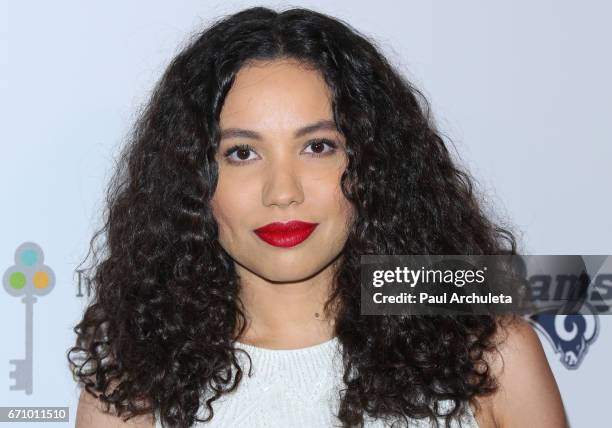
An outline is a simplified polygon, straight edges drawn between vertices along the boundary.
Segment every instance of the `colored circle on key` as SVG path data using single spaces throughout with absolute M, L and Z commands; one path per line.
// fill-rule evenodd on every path
M 29 267 L 33 266 L 39 262 L 39 258 L 37 252 L 33 249 L 29 249 L 29 248 L 23 250 L 20 255 L 21 263 L 22 263 L 26 266 L 30 266 Z
M 3 287 L 8 294 L 12 296 L 43 296 L 48 294 L 55 288 L 55 275 L 52 269 L 48 266 L 44 264 L 44 254 L 39 245 L 34 242 L 23 242 L 16 250 L 14 255 L 15 265 L 9 267 L 4 273 L 2 277 L 2 281 Z
M 17 290 L 20 289 L 24 288 L 26 284 L 26 278 L 23 272 L 21 272 L 17 271 L 10 274 L 9 279 L 9 283 L 12 288 Z
M 53 289 L 55 285 L 55 277 L 54 273 L 52 269 L 45 265 L 40 265 L 31 275 L 31 282 L 33 286 L 30 291 L 37 296 L 41 296 L 49 294 Z
M 34 273 L 33 278 L 33 283 L 35 287 L 39 289 L 43 289 L 47 287 L 49 284 L 49 277 L 47 273 L 42 271 L 38 271 Z

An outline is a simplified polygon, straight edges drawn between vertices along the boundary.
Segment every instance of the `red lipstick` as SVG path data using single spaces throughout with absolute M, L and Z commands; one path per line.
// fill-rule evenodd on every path
M 254 230 L 259 238 L 271 245 L 279 247 L 292 247 L 307 239 L 317 226 L 319 224 L 299 221 L 290 221 L 286 223 L 277 222 L 271 223 Z

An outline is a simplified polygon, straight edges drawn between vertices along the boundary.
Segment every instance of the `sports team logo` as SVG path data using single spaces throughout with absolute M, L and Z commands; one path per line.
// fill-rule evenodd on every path
M 539 309 L 536 313 L 529 315 L 527 319 L 547 340 L 558 355 L 560 361 L 567 369 L 576 370 L 584 360 L 590 348 L 595 342 L 599 333 L 599 314 L 609 314 L 612 306 L 612 274 L 603 272 L 610 272 L 612 265 L 612 256 L 584 255 L 586 256 L 548 256 L 522 257 L 526 261 L 525 272 Z M 564 311 L 567 305 L 575 305 L 576 311 Z M 589 271 L 596 274 L 588 275 Z
M 585 311 L 591 312 L 586 314 L 557 315 L 544 311 L 528 318 L 537 330 L 542 333 L 552 346 L 554 351 L 560 355 L 560 362 L 568 369 L 577 369 L 582 362 L 590 347 L 597 338 L 599 330 L 599 324 L 598 315 L 593 313 L 590 305 L 584 304 Z

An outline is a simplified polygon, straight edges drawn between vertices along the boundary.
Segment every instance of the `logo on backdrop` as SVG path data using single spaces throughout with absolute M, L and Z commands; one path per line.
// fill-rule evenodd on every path
M 20 301 L 24 304 L 25 314 L 25 357 L 21 359 L 16 359 L 8 361 L 16 368 L 9 373 L 9 377 L 15 379 L 15 384 L 10 386 L 8 390 L 22 390 L 28 395 L 32 394 L 33 388 L 33 313 L 34 303 L 38 302 L 37 296 L 43 296 L 48 294 L 53 290 L 55 283 L 55 276 L 53 270 L 44 263 L 44 255 L 40 246 L 33 242 L 25 242 L 16 249 L 14 259 L 15 264 L 6 269 L 3 276 L 3 288 L 10 296 L 21 297 Z
M 612 256 L 603 256 L 589 255 L 587 256 L 557 256 L 539 271 L 537 267 L 532 267 L 529 281 L 536 294 L 535 297 L 541 305 L 541 310 L 527 317 L 528 321 L 546 338 L 559 358 L 560 362 L 568 369 L 575 370 L 581 365 L 589 349 L 597 339 L 599 331 L 599 314 L 610 314 L 612 293 L 612 274 L 608 273 L 612 265 Z M 580 289 L 577 285 L 581 285 L 587 301 L 582 301 L 579 310 L 574 313 L 561 315 L 557 313 L 559 306 L 554 303 L 560 299 L 558 292 L 563 290 Z M 585 275 L 590 271 L 596 274 Z
M 599 327 L 598 315 L 594 314 L 590 305 L 584 304 L 585 311 L 589 311 L 583 314 L 559 315 L 552 313 L 542 312 L 535 315 L 531 315 L 529 319 L 536 329 L 541 332 L 551 345 L 556 353 L 560 354 L 560 362 L 568 369 L 578 369 L 590 347 L 595 341 L 598 335 Z

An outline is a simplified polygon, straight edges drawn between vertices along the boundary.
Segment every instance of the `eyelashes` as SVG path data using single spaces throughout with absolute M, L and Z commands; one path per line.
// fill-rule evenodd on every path
M 249 144 L 237 144 L 224 151 L 223 156 L 228 163 L 235 165 L 242 165 L 250 163 L 258 159 L 241 159 L 233 157 L 233 155 L 238 153 L 249 156 L 253 149 Z M 317 138 L 309 141 L 305 148 L 317 145 L 319 148 L 321 145 L 330 147 L 330 149 L 319 153 L 315 152 L 308 152 L 307 154 L 313 157 L 317 158 L 329 156 L 336 152 L 338 145 L 335 141 L 325 138 Z

